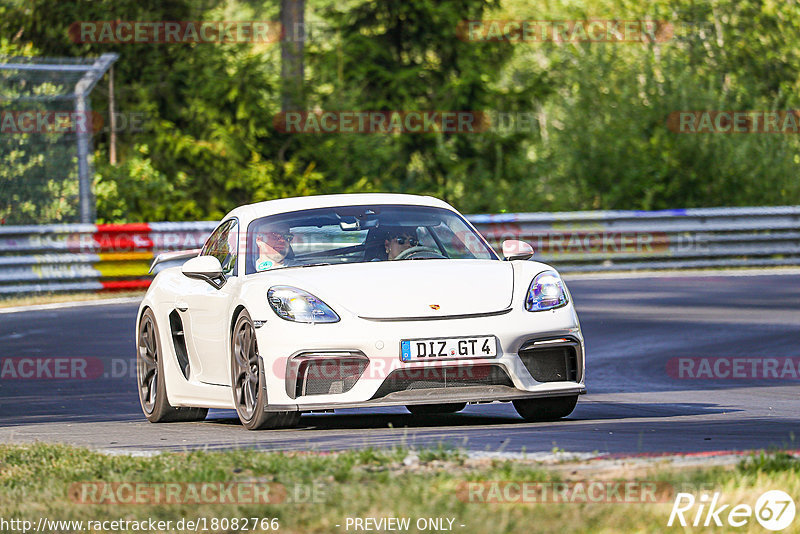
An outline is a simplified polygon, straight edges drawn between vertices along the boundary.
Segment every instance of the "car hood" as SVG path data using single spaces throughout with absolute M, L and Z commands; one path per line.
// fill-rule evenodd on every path
M 494 260 L 435 260 L 410 260 L 395 262 L 377 262 L 296 268 L 281 270 L 280 275 L 281 282 L 309 291 L 325 301 L 340 314 L 345 310 L 365 318 L 389 319 L 406 318 L 432 318 L 448 316 L 492 313 L 508 309 L 511 305 L 514 282 L 513 269 L 510 262 Z

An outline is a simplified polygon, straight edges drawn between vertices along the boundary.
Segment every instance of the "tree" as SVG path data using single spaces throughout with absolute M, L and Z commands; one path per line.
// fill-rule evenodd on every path
M 281 42 L 281 74 L 283 82 L 281 99 L 283 111 L 302 109 L 304 101 L 304 46 L 306 38 L 305 17 L 305 0 L 281 0 L 280 20 L 283 30 L 283 38 Z

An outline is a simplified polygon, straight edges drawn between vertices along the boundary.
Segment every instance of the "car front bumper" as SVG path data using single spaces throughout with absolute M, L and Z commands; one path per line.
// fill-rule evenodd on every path
M 316 411 L 344 408 L 472 402 L 510 401 L 516 399 L 584 394 L 585 349 L 574 307 L 570 304 L 560 309 L 534 313 L 516 310 L 476 317 L 417 320 L 370 320 L 351 315 L 342 317 L 339 323 L 309 325 L 289 322 L 273 316 L 252 317 L 262 325 L 256 330 L 260 354 L 264 361 L 268 403 L 267 411 Z M 497 356 L 489 358 L 451 359 L 405 362 L 400 359 L 401 340 L 452 337 L 471 337 L 493 335 L 497 342 Z M 547 353 L 547 359 L 559 358 L 553 350 L 567 346 L 564 354 L 574 354 L 574 360 L 567 365 L 567 377 L 557 372 L 554 376 L 533 378 L 543 369 L 531 364 L 531 355 Z M 308 361 L 319 365 L 308 388 Z

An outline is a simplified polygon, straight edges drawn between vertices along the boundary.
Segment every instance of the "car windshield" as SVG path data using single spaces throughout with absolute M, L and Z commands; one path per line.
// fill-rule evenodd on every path
M 366 206 L 346 206 L 305 210 L 269 216 L 254 220 L 249 225 L 247 235 L 246 273 L 250 274 L 273 269 L 328 264 L 355 263 L 398 260 L 447 259 L 500 259 L 476 232 L 457 214 L 444 208 L 404 205 L 370 205 Z

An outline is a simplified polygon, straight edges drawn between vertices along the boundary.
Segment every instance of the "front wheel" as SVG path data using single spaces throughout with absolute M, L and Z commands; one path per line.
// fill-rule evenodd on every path
M 570 396 L 513 400 L 513 404 L 517 412 L 527 421 L 533 422 L 542 421 L 554 421 L 567 416 L 572 413 L 577 403 L 578 395 Z
M 155 316 L 151 309 L 146 309 L 142 316 L 137 337 L 137 379 L 140 402 L 144 414 L 149 421 L 154 423 L 165 422 L 177 422 L 200 421 L 206 418 L 208 408 L 178 408 L 171 406 L 167 398 L 166 384 L 163 368 L 163 353 L 161 349 Z
M 233 331 L 232 342 L 231 380 L 235 407 L 240 420 L 244 427 L 250 430 L 270 429 L 295 426 L 298 422 L 300 417 L 299 412 L 264 412 L 267 405 L 267 395 L 263 359 L 259 356 L 255 332 L 251 318 L 245 310 L 239 316 Z

